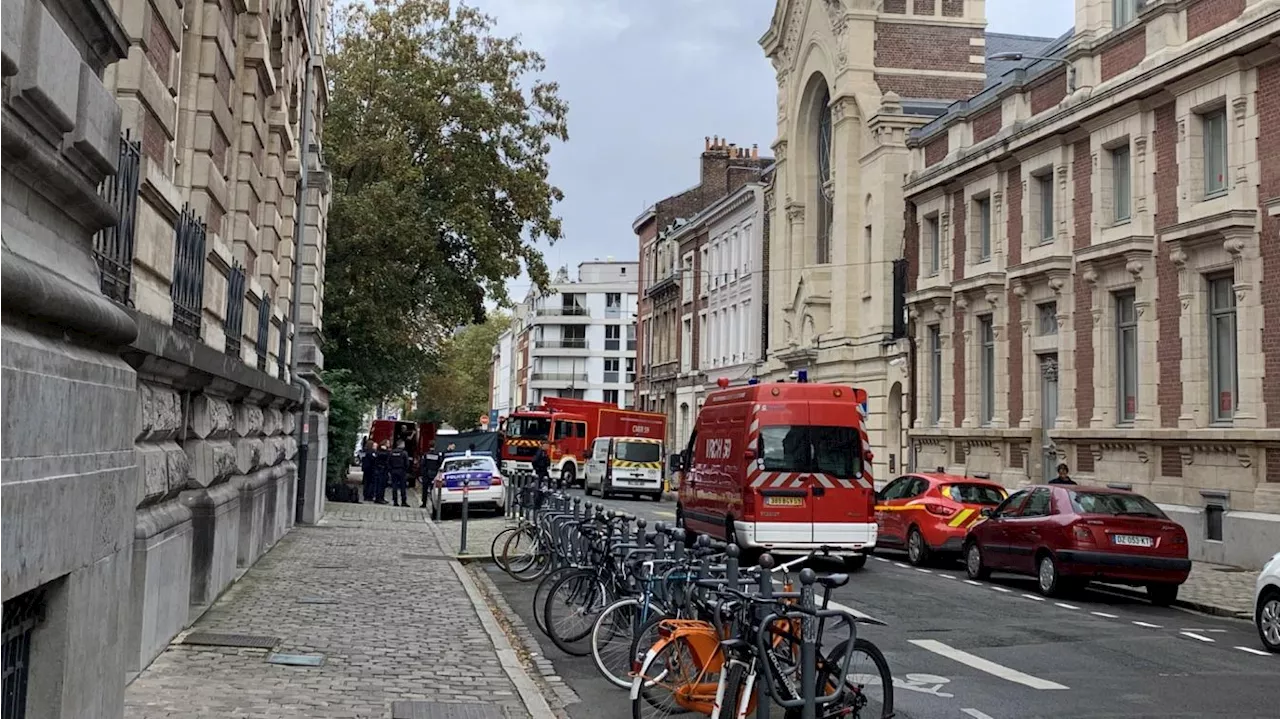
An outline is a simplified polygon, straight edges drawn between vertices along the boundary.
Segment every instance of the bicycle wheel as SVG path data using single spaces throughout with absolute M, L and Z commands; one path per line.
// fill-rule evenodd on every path
M 689 645 L 681 639 L 675 639 L 657 650 L 648 650 L 631 686 L 632 719 L 656 719 L 675 716 L 709 715 L 719 684 L 719 673 L 706 672 L 698 663 Z
M 854 642 L 842 694 L 837 700 L 818 709 L 817 717 L 838 717 L 850 719 L 890 719 L 894 714 L 894 703 L 892 677 L 888 663 L 880 649 L 867 639 L 857 638 Z M 818 694 L 830 694 L 834 688 L 835 674 L 849 648 L 849 641 L 845 640 L 834 647 L 830 654 L 821 661 L 818 670 Z M 789 709 L 785 715 L 785 719 L 801 719 L 801 709 Z
M 533 601 L 533 610 L 536 624 L 542 633 L 549 636 L 545 620 L 545 612 L 546 602 L 551 590 L 560 579 L 571 573 L 581 571 L 579 567 L 565 566 L 551 571 L 543 576 L 536 589 Z
M 663 614 L 656 605 L 634 598 L 625 598 L 612 603 L 601 612 L 592 629 L 591 638 L 592 655 L 597 668 L 609 682 L 621 688 L 630 687 L 633 665 L 639 657 L 633 650 L 634 642 L 649 617 Z
M 506 566 L 508 574 L 518 581 L 527 582 L 535 580 L 550 567 L 550 552 L 533 529 L 526 529 L 510 536 L 503 550 L 503 562 Z
M 716 700 L 719 709 L 712 714 L 713 719 L 739 719 L 740 715 L 744 717 L 751 708 L 751 696 L 747 690 L 748 668 L 744 663 L 732 662 L 724 674 L 717 693 Z
M 497 534 L 491 543 L 490 553 L 491 557 L 495 564 L 505 571 L 509 571 L 507 567 L 502 563 L 505 557 L 500 550 L 505 547 L 505 544 L 512 534 L 521 530 L 518 526 L 506 528 Z
M 559 580 L 551 590 L 544 609 L 548 635 L 559 649 L 573 656 L 586 656 L 590 651 L 589 638 L 594 624 L 599 615 L 612 600 L 608 589 L 592 570 L 581 570 L 576 573 L 569 574 Z

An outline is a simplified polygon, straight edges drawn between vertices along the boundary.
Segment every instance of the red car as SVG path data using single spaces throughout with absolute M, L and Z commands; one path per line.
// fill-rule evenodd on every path
M 967 534 L 964 547 L 966 570 L 971 579 L 986 578 L 993 570 L 1037 576 L 1039 592 L 1050 597 L 1093 581 L 1146 587 L 1150 600 L 1159 606 L 1173 603 L 1191 568 L 1186 531 L 1145 497 L 1128 491 L 1073 485 L 1030 486 L 1014 493 Z
M 918 566 L 928 563 L 936 554 L 960 555 L 968 529 L 983 519 L 982 510 L 998 506 L 1009 495 L 1002 486 L 992 481 L 947 474 L 938 472 L 906 475 L 893 481 L 876 494 L 876 512 L 879 544 L 893 548 L 905 548 L 910 562 Z

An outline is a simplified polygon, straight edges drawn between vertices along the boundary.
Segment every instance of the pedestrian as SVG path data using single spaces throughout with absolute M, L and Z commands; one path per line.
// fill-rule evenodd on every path
M 549 452 L 549 444 L 543 443 L 539 447 L 532 461 L 532 467 L 535 473 L 539 486 L 543 486 L 544 483 L 549 483 L 549 472 L 551 462 Z
M 432 449 L 426 453 L 421 464 L 421 483 L 422 497 L 421 508 L 426 508 L 428 504 L 429 493 L 433 490 L 434 480 L 438 472 L 441 462 L 441 456 L 436 450 Z
M 387 504 L 385 497 L 388 481 L 388 463 L 390 454 L 387 442 L 383 442 L 378 448 L 375 454 L 375 474 L 377 478 L 375 492 L 375 503 L 380 504 Z
M 1076 485 L 1077 483 L 1069 476 L 1069 466 L 1065 463 L 1060 463 L 1057 467 L 1057 476 L 1048 482 L 1048 484 L 1071 485 Z
M 393 502 L 396 507 L 407 507 L 407 476 L 409 469 L 409 456 L 405 450 L 405 444 L 403 440 L 398 442 L 395 448 L 388 456 L 388 470 L 393 497 Z
M 377 481 L 375 462 L 375 446 L 372 441 L 366 439 L 363 445 L 363 450 L 361 454 L 362 486 L 363 501 L 374 501 L 375 497 Z

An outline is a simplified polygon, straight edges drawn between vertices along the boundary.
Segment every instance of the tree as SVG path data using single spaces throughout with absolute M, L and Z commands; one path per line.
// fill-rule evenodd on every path
M 350 453 L 354 451 L 361 428 L 361 420 L 372 404 L 363 387 L 353 381 L 351 371 L 342 369 L 328 369 L 323 372 L 322 378 L 331 393 L 328 416 L 328 429 L 329 445 L 331 449 L 328 466 L 327 485 L 332 488 L 340 487 L 345 481 L 349 467 Z
M 327 243 L 324 346 L 330 367 L 347 368 L 372 397 L 384 397 L 409 387 L 440 361 L 438 350 L 454 326 L 484 321 L 486 299 L 506 303 L 505 282 L 525 270 L 535 284 L 545 285 L 549 275 L 537 242 L 559 240 L 562 227 L 552 208 L 564 195 L 547 180 L 551 140 L 567 140 L 566 106 L 559 98 L 557 85 L 536 78 L 546 67 L 540 55 L 522 48 L 517 39 L 492 36 L 493 20 L 475 9 L 442 0 L 374 0 L 373 4 L 353 3 L 344 16 L 327 64 L 330 84 L 323 145 L 334 182 Z
M 479 425 L 479 417 L 487 414 L 490 408 L 490 396 L 492 361 L 492 349 L 500 336 L 510 325 L 510 318 L 497 313 L 482 324 L 465 327 L 447 342 L 440 353 L 441 361 L 429 372 L 422 377 L 418 392 L 419 411 L 415 416 L 425 420 L 442 421 L 461 431 L 473 429 Z

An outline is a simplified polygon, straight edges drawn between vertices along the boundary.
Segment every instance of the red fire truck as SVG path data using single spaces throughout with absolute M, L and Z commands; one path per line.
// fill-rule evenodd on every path
M 413 478 L 417 476 L 421 457 L 434 446 L 437 430 L 436 424 L 429 422 L 415 422 L 390 419 L 377 419 L 372 422 L 366 437 L 380 447 L 384 443 L 393 449 L 398 442 L 404 441 L 406 452 L 410 455 L 411 463 L 410 486 L 413 486 Z
M 643 437 L 661 440 L 665 438 L 666 418 L 664 414 L 620 409 L 614 404 L 564 398 L 546 398 L 543 405 L 518 409 L 507 418 L 503 427 L 502 468 L 504 474 L 532 470 L 532 460 L 542 442 L 548 442 L 553 474 L 557 473 L 568 486 L 580 483 L 592 444 L 597 437 Z

